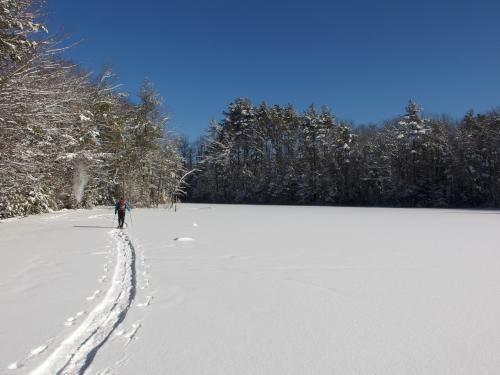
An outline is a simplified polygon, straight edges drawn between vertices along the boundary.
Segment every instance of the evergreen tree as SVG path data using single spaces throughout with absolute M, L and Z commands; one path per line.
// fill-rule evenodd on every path
M 248 100 L 238 99 L 228 107 L 222 122 L 212 123 L 206 136 L 196 146 L 196 162 L 193 166 L 201 171 L 191 179 L 190 199 L 217 202 L 294 203 L 444 207 L 451 206 L 498 206 L 500 191 L 498 148 L 500 137 L 498 114 L 494 112 L 481 116 L 468 115 L 456 131 L 447 118 L 424 118 L 418 105 L 410 99 L 405 114 L 398 119 L 389 121 L 381 128 L 375 126 L 353 129 L 351 124 L 337 121 L 332 113 L 325 107 L 319 112 L 312 105 L 306 112 L 299 114 L 289 105 L 284 107 L 263 103 L 254 108 Z

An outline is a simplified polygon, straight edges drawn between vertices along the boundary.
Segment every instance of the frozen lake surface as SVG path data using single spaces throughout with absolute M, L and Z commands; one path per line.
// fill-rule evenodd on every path
M 125 231 L 114 230 L 113 209 L 66 211 L 0 223 L 0 374 L 50 374 L 54 373 L 127 374 L 377 374 L 496 375 L 500 373 L 500 211 L 360 208 L 204 205 L 182 204 L 176 212 L 160 209 L 136 209 Z

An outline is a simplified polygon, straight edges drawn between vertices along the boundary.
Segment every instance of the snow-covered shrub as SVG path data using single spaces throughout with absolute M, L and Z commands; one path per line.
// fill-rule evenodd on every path
M 50 211 L 52 209 L 58 209 L 57 205 L 50 191 L 50 190 L 40 187 L 28 191 L 12 193 L 3 195 L 0 198 L 0 218 L 6 218 L 18 216 L 26 216 L 32 214 L 37 214 Z

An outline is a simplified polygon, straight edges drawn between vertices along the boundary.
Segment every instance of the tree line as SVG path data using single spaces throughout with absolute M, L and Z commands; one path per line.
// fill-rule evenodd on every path
M 37 21 L 44 5 L 31 0 L 0 0 L 0 217 L 23 215 L 68 207 L 89 207 L 94 205 L 109 204 L 118 196 L 125 195 L 134 206 L 155 206 L 173 201 L 182 189 L 184 170 L 183 160 L 177 152 L 177 143 L 166 131 L 167 118 L 162 108 L 161 100 L 149 82 L 145 83 L 138 95 L 139 100 L 136 104 L 120 91 L 113 73 L 107 69 L 97 77 L 85 71 L 78 64 L 62 58 L 65 47 L 47 33 L 47 28 Z
M 326 107 L 319 110 L 312 106 L 305 112 L 299 113 L 290 105 L 284 106 L 263 104 L 255 106 L 247 99 L 238 99 L 229 105 L 221 122 L 212 122 L 205 136 L 189 147 L 185 142 L 180 150 L 187 162 L 187 168 L 195 168 L 200 171 L 191 177 L 188 196 L 191 201 L 203 202 L 344 205 L 421 207 L 500 207 L 500 112 L 494 111 L 484 114 L 467 113 L 461 121 L 453 121 L 445 117 L 425 118 L 417 104 L 410 100 L 403 116 L 386 122 L 381 126 L 367 126 L 355 127 L 336 118 Z
M 221 121 L 211 123 L 205 136 L 191 146 L 186 140 L 180 142 L 166 132 L 167 117 L 159 97 L 151 83 L 145 82 L 135 102 L 119 90 L 116 78 L 109 69 L 96 77 L 62 56 L 66 48 L 49 34 L 44 24 L 37 22 L 44 6 L 34 0 L 0 0 L 0 217 L 23 215 L 67 207 L 86 207 L 112 203 L 116 197 L 124 195 L 136 206 L 156 206 L 175 201 L 188 181 L 188 200 L 204 202 L 403 206 L 414 207 L 500 207 L 500 112 L 495 110 L 484 114 L 467 113 L 461 121 L 453 121 L 445 117 L 424 118 L 417 103 L 410 101 L 403 116 L 387 121 L 381 126 L 357 126 L 339 120 L 325 107 L 319 110 L 313 106 L 303 112 L 296 111 L 292 105 L 253 105 L 248 99 L 238 99 L 229 105 Z M 185 173 L 195 169 L 198 173 Z

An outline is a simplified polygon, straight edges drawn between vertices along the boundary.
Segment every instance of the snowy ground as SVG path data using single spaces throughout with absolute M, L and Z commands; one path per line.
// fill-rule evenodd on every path
M 475 374 L 500 374 L 500 251 L 499 244 L 500 212 L 490 211 L 198 205 L 182 205 L 178 211 L 134 209 L 132 224 L 121 233 L 113 228 L 113 212 L 108 209 L 68 211 L 0 223 L 0 373 L 5 374 L 171 374 Z

